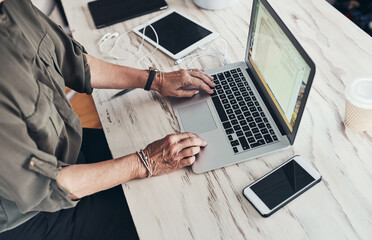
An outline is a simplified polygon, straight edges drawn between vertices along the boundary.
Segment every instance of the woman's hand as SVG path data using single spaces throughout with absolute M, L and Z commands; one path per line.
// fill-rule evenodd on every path
M 188 133 L 171 134 L 160 140 L 158 140 L 150 144 L 145 148 L 144 152 L 148 159 L 149 165 L 152 171 L 153 176 L 166 174 L 187 166 L 192 165 L 195 161 L 195 155 L 199 153 L 202 147 L 204 147 L 208 144 L 205 141 L 195 134 L 186 132 Z M 146 175 L 141 177 L 145 177 L 148 173 L 146 171 Z M 142 165 L 142 170 L 144 167 Z
M 153 89 L 157 91 L 164 96 L 183 97 L 192 97 L 200 91 L 197 89 L 185 89 L 186 86 L 191 86 L 199 88 L 210 94 L 214 93 L 212 89 L 216 85 L 212 82 L 213 78 L 208 75 L 201 70 L 197 69 L 193 69 L 189 70 L 182 69 L 177 71 L 171 72 L 158 72 L 153 84 Z

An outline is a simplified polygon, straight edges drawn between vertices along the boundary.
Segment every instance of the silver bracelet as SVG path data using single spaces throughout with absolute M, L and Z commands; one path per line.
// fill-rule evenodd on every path
M 152 172 L 150 167 L 149 165 L 148 158 L 145 154 L 143 150 L 144 149 L 140 149 L 139 153 L 138 151 L 136 152 L 137 154 L 140 158 L 142 162 L 148 171 L 148 177 L 149 179 L 152 175 Z

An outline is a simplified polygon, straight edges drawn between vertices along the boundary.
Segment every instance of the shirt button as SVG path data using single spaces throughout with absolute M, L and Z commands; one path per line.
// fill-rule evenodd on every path
M 35 166 L 35 162 L 31 160 L 29 163 L 30 168 L 31 167 L 34 167 Z

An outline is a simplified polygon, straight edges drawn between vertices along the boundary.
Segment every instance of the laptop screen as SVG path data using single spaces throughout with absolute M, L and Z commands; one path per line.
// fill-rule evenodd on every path
M 293 132 L 295 123 L 298 115 L 310 74 L 311 68 L 298 49 L 293 42 L 287 35 L 262 2 L 259 0 L 256 3 L 254 11 L 254 17 L 252 22 L 251 39 L 248 58 L 256 72 L 262 84 L 281 116 L 290 131 Z

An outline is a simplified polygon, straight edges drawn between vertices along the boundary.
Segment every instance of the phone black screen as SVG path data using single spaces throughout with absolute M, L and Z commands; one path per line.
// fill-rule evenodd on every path
M 159 10 L 167 8 L 167 3 L 163 0 L 99 0 L 97 1 L 89 2 L 88 6 L 93 18 L 95 24 L 97 28 L 101 28 L 107 26 L 126 20 Z
M 166 49 L 173 54 L 176 54 L 207 36 L 213 33 L 212 32 L 193 22 L 179 14 L 175 12 L 170 14 L 151 24 L 154 28 L 158 36 L 159 41 L 159 45 Z M 156 38 L 154 32 L 150 27 L 146 27 L 145 35 L 149 38 L 156 42 Z M 143 34 L 143 29 L 138 30 Z
M 289 198 L 296 193 L 315 180 L 309 173 L 307 173 L 296 161 L 292 160 L 287 163 L 264 178 L 258 182 L 251 186 L 251 188 L 256 195 L 265 203 L 270 210 L 271 210 L 282 202 Z

